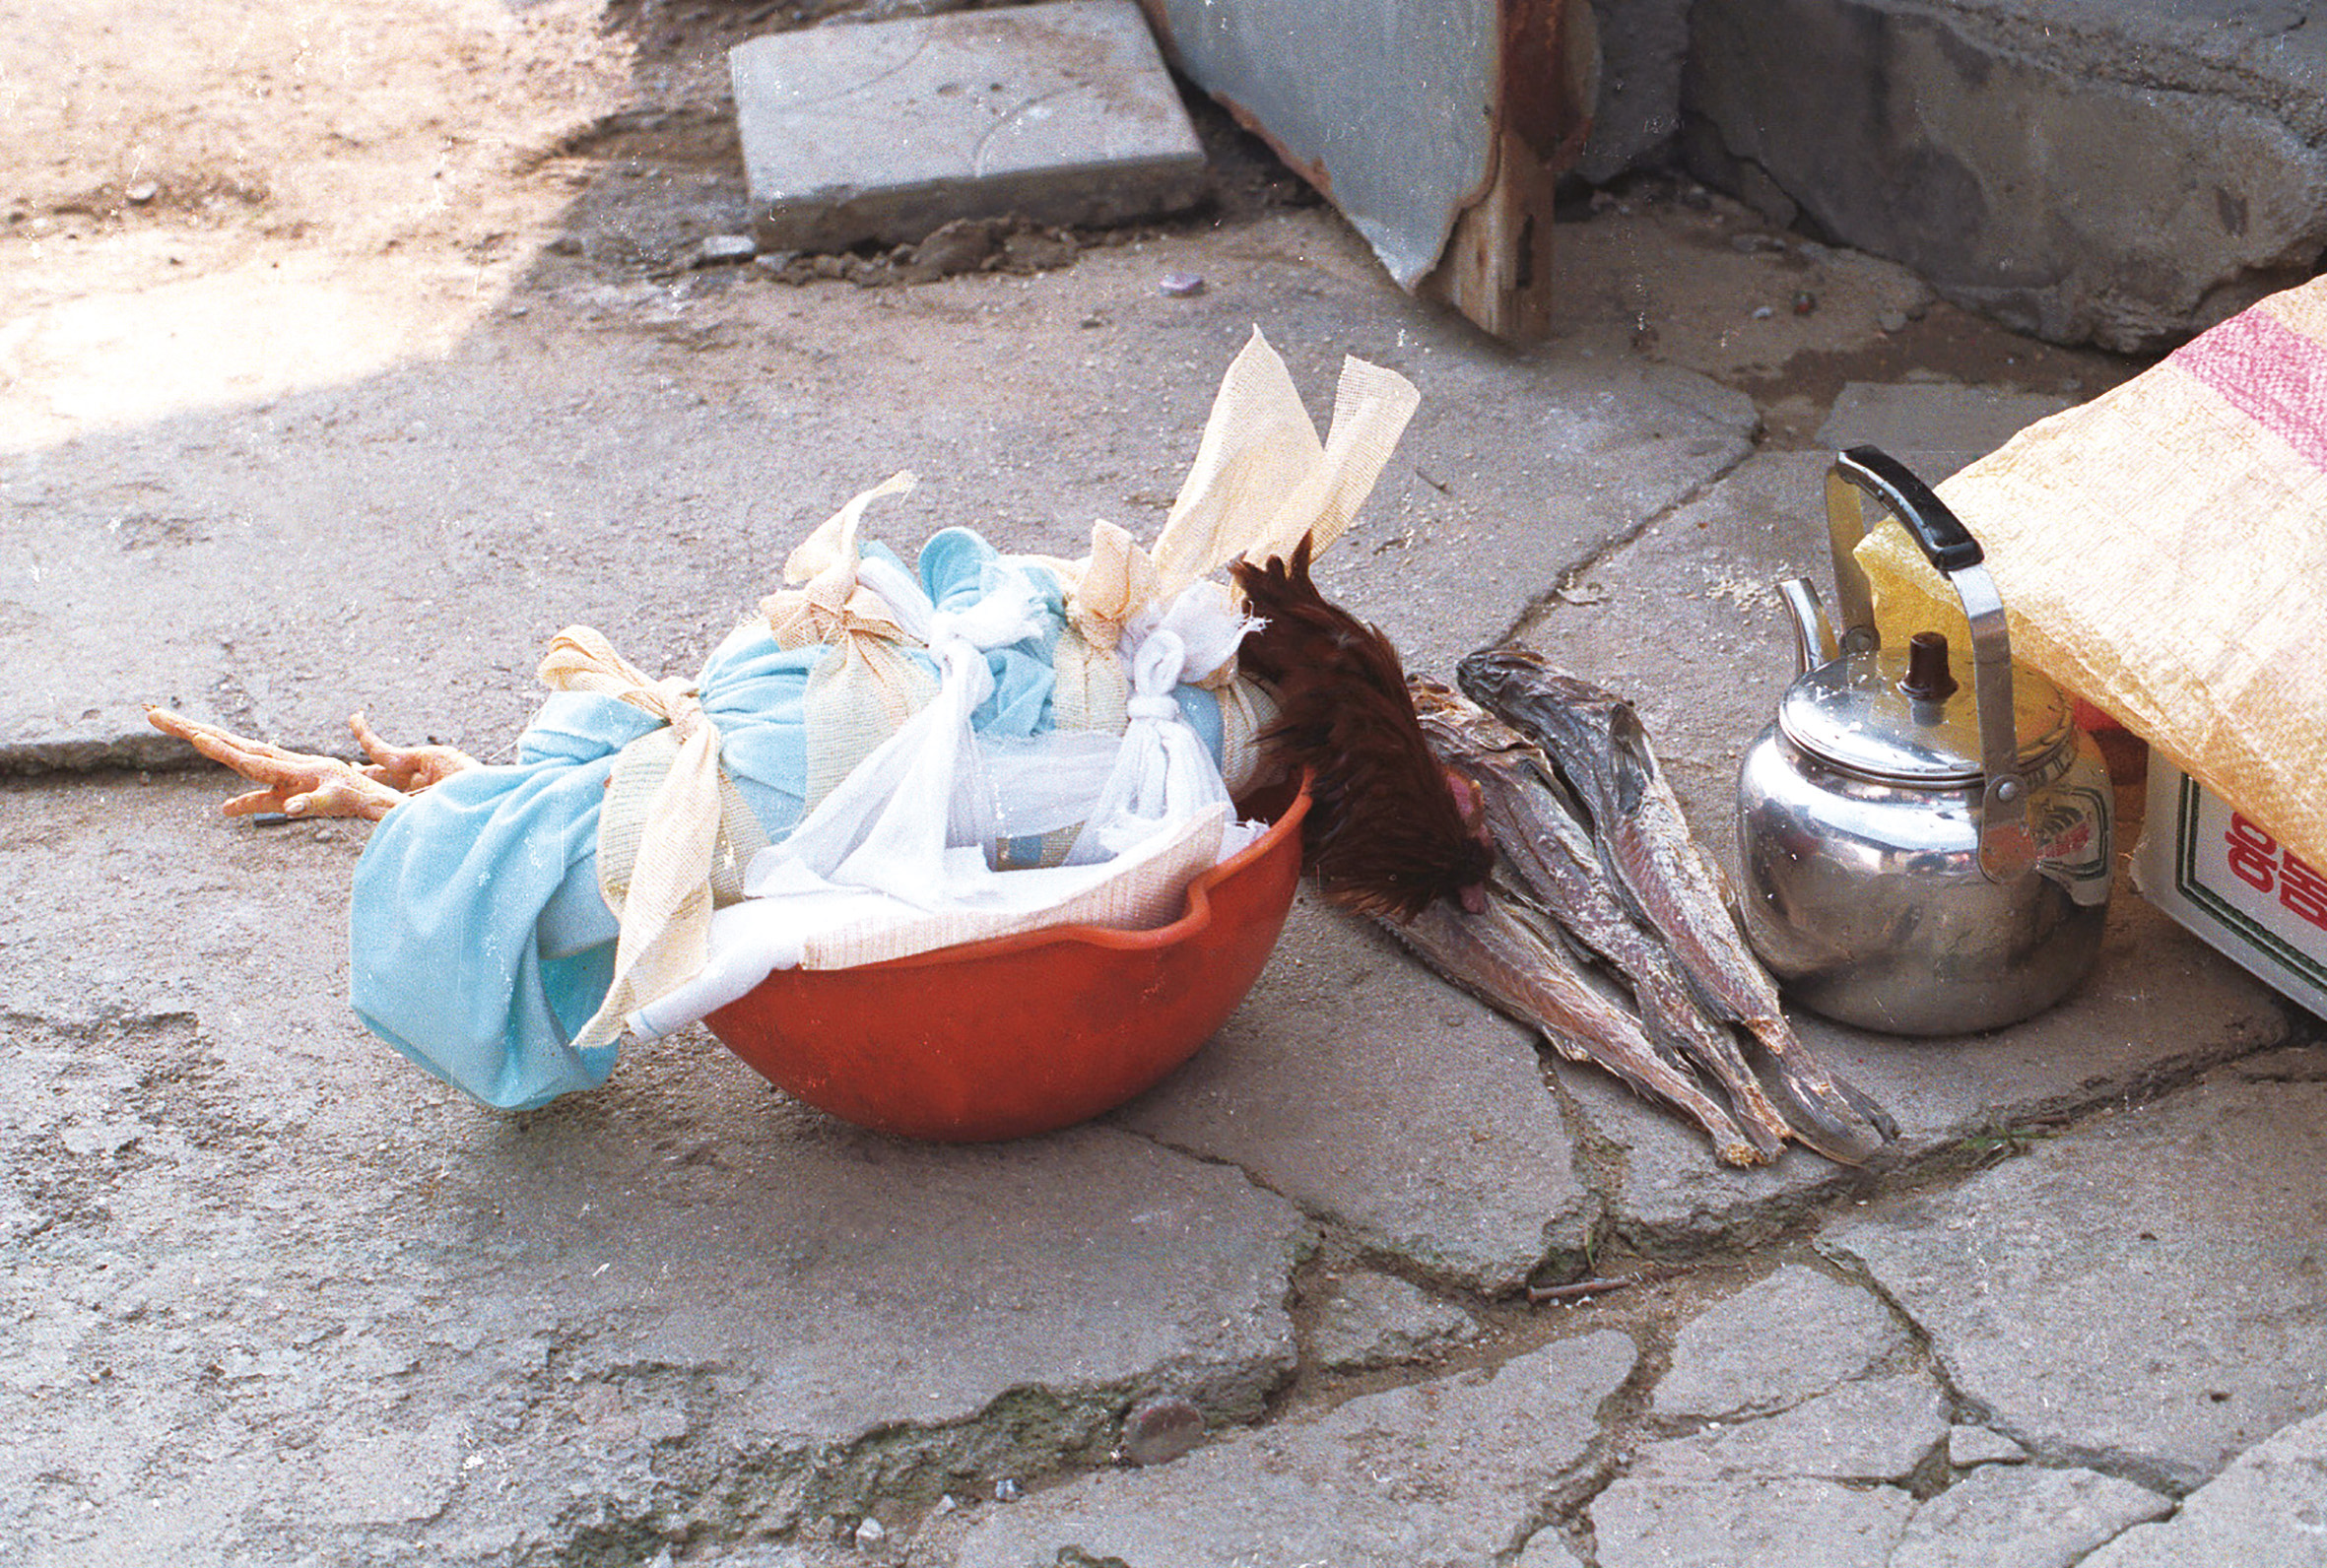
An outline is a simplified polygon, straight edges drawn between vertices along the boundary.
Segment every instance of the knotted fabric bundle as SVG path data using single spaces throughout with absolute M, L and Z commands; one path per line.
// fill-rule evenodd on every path
M 721 817 L 718 732 L 705 718 L 694 685 L 674 678 L 653 681 L 622 658 L 600 632 L 575 625 L 557 634 L 539 670 L 541 680 L 554 690 L 589 691 L 613 696 L 664 721 L 679 745 L 664 781 L 650 800 L 619 916 L 620 933 L 611 991 L 571 1044 L 579 1051 L 612 1042 L 621 1031 L 623 1018 L 636 1002 L 662 995 L 699 971 L 705 958 L 712 903 L 711 878 Z
M 860 531 L 870 505 L 912 487 L 903 474 L 855 497 L 790 555 L 782 590 L 722 643 L 696 682 L 647 678 L 586 627 L 560 634 L 542 668 L 552 692 L 508 764 L 465 770 L 393 810 L 374 832 L 356 876 L 351 947 L 351 997 L 366 1025 L 427 1069 L 490 1104 L 524 1108 L 604 1080 L 623 1025 L 666 1028 L 776 961 L 850 965 L 1042 924 L 1153 926 L 1177 916 L 1186 881 L 1235 847 L 1228 797 L 1258 780 L 1270 698 L 1235 670 L 1242 621 L 1214 572 L 1240 555 L 1281 555 L 1305 534 L 1319 551 L 1348 526 L 1419 399 L 1401 376 L 1352 359 L 1345 364 L 1331 433 L 1319 439 L 1281 360 L 1256 332 L 1225 377 L 1192 471 L 1152 550 L 1102 521 L 1084 560 L 1002 555 L 965 529 L 932 535 L 913 573 Z M 806 925 L 774 908 L 803 891 L 836 903 Z

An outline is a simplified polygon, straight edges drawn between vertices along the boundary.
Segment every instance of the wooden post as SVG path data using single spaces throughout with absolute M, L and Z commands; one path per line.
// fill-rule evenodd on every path
M 1501 0 L 1502 54 L 1494 175 L 1480 198 L 1459 216 L 1438 265 L 1424 281 L 1423 290 L 1450 304 L 1488 333 L 1509 341 L 1538 341 L 1550 332 L 1553 298 L 1553 205 L 1558 179 L 1579 156 L 1596 97 L 1598 44 L 1588 0 Z

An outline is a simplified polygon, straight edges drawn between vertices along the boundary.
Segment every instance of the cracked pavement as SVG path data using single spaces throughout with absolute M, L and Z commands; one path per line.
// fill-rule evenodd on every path
M 295 746 L 340 749 L 346 712 L 494 755 L 523 723 L 541 641 L 583 620 L 652 672 L 687 670 L 766 588 L 788 546 L 860 486 L 911 466 L 925 484 L 875 528 L 900 549 L 963 520 L 1021 550 L 1072 553 L 1095 516 L 1152 532 L 1185 468 L 1220 370 L 1258 321 L 1316 404 L 1345 352 L 1399 367 L 1425 403 L 1382 486 L 1318 576 L 1428 670 L 1511 633 L 1636 699 L 1697 828 L 1723 849 L 1734 760 L 1769 713 L 1792 657 L 1771 583 L 1827 570 L 1816 484 L 1827 443 L 1878 439 L 1934 478 L 2132 366 L 2022 343 L 1948 310 L 1896 268 L 1767 233 L 1739 208 L 1658 188 L 1563 232 L 1560 336 L 1517 354 L 1394 292 L 1332 214 L 1300 206 L 1118 234 L 1060 271 L 879 289 L 617 267 L 558 249 L 554 203 L 487 290 L 420 291 L 439 348 L 256 395 L 108 416 L 85 377 L 0 459 L 0 646 L 19 675 L 0 695 L 0 1557 L 19 1564 L 960 1565 L 1502 1565 L 2327 1562 L 2327 1345 L 2317 1307 L 2327 1212 L 2327 1060 L 2319 1027 L 2121 889 L 2097 973 L 2055 1013 L 1986 1037 L 1910 1043 L 1804 1021 L 1813 1046 L 1898 1116 L 1900 1144 L 1864 1172 L 1796 1149 L 1766 1171 L 1721 1170 L 1693 1131 L 1428 975 L 1383 935 L 1301 897 L 1268 973 L 1219 1038 L 1158 1088 L 1089 1127 L 1005 1145 L 942 1148 L 862 1134 L 783 1099 L 698 1030 L 630 1047 L 606 1088 L 516 1116 L 472 1107 L 365 1034 L 344 1008 L 346 890 L 363 827 L 224 821 L 225 785 L 143 731 L 138 704 L 166 699 Z M 1623 1286 L 1531 1304 L 1526 1288 L 1599 1275 Z M 1160 294 L 1167 272 L 1204 276 L 1203 295 Z M 1812 289 L 1815 314 L 1756 315 Z

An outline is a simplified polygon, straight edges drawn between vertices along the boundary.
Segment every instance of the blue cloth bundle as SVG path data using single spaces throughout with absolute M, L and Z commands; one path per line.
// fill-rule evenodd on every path
M 377 827 L 357 869 L 352 896 L 351 999 L 365 1025 L 431 1073 L 492 1106 L 521 1110 L 604 1081 L 616 1063 L 617 1045 L 577 1051 L 568 1044 L 608 993 L 619 924 L 598 890 L 597 840 L 604 790 L 622 748 L 658 727 L 658 719 L 614 696 L 564 690 L 548 698 L 518 742 L 516 762 L 465 770 L 395 808 Z M 699 675 L 699 701 L 719 736 L 721 766 L 771 839 L 781 839 L 802 816 L 807 759 L 802 690 L 829 647 L 780 648 L 765 622 L 748 622 L 726 637 Z M 981 736 L 1033 737 L 1052 728 L 1053 652 L 1066 624 L 1061 589 L 1047 568 L 1004 556 L 968 529 L 937 533 L 918 555 L 918 580 L 940 610 L 964 610 L 991 591 L 1003 572 L 1028 575 L 1045 607 L 1041 634 L 987 653 L 995 689 L 972 720 Z M 1180 708 L 1217 759 L 1222 751 L 1222 715 L 1212 691 L 1180 686 Z M 936 663 L 915 648 L 907 652 L 936 679 Z

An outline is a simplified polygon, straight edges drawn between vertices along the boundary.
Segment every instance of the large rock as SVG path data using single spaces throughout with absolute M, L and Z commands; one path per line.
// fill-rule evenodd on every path
M 1632 1366 L 1636 1347 L 1624 1334 L 1601 1332 L 1513 1356 L 1498 1366 L 1353 1399 L 1320 1416 L 1292 1418 L 1203 1449 L 1169 1466 L 1099 1473 L 987 1516 L 966 1532 L 953 1560 L 962 1568 L 1012 1568 L 1107 1559 L 1187 1568 L 1229 1568 L 1251 1563 L 1332 1563 L 1337 1568 L 1412 1568 L 1493 1562 L 1529 1538 L 1553 1490 L 1586 1464 L 1597 1429 L 1596 1411 Z M 1557 1538 L 1543 1542 L 1540 1561 L 1559 1562 Z
M 2201 1563 L 2270 1563 L 2275 1568 L 2316 1568 L 2327 1563 L 2327 1414 L 2293 1425 L 2244 1453 L 2221 1474 L 2189 1496 L 2172 1519 L 2128 1531 L 2083 1561 L 2084 1568 L 2174 1568 Z
M 2327 55 L 2301 5 L 2094 4 L 2094 0 L 1717 0 L 1696 6 L 1684 101 L 1695 126 L 1689 147 L 1701 171 L 1782 218 L 1798 213 L 1837 239 L 1912 265 L 1947 298 L 2050 340 L 2132 352 L 2160 348 L 2307 275 L 2327 240 Z
M 2028 1152 L 1958 1188 L 1883 1200 L 1828 1235 L 1827 1249 L 1858 1266 L 1923 1329 L 1953 1388 L 1991 1424 L 2050 1461 L 2081 1461 L 2171 1491 L 2192 1487 L 2279 1428 L 2327 1407 L 2327 1327 L 2316 1312 L 2317 1278 L 2327 1259 L 2319 1194 L 2327 1168 L 2327 1082 L 2245 1078 L 2233 1067 L 2179 1094 L 2030 1145 Z

